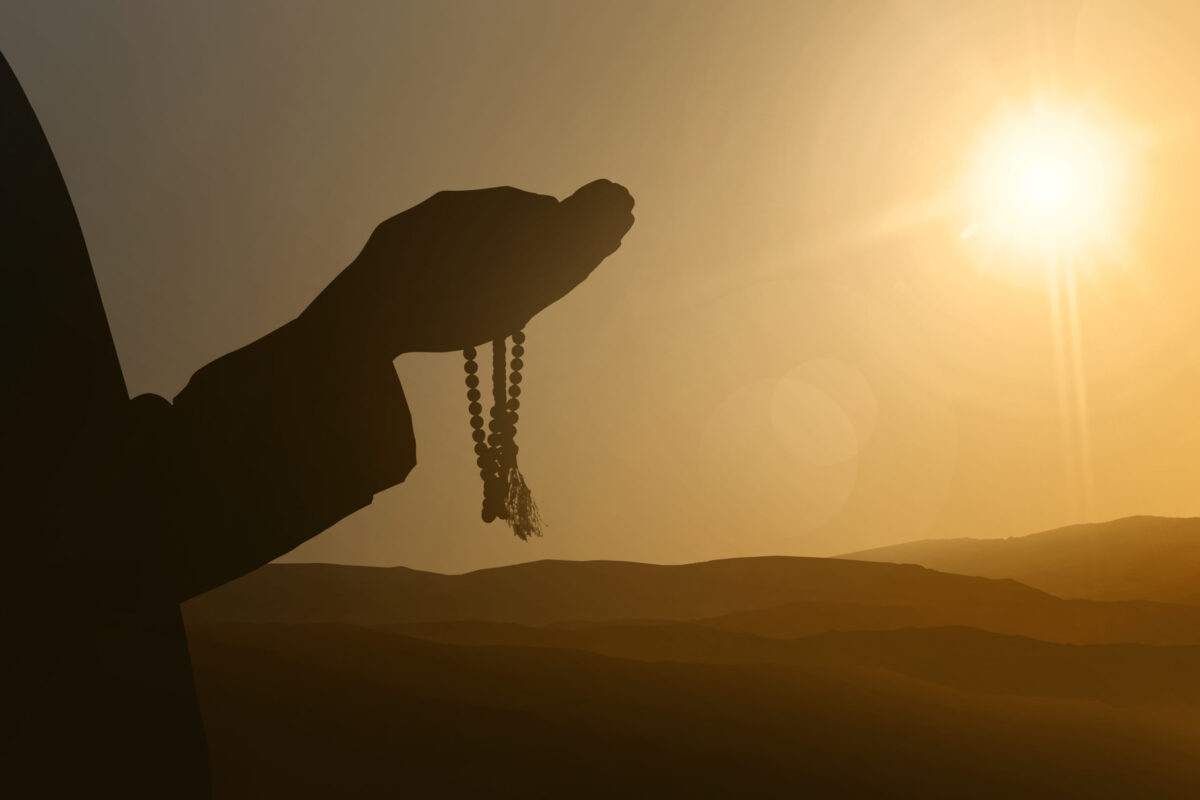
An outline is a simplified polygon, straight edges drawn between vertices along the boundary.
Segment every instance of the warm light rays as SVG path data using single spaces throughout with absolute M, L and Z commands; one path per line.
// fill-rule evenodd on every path
M 1074 262 L 1068 262 L 1065 271 L 1065 282 L 1067 305 L 1068 340 L 1071 346 L 1070 354 L 1075 397 L 1074 418 L 1078 443 L 1077 447 L 1080 472 L 1080 490 L 1082 505 L 1082 519 L 1089 521 L 1095 519 L 1094 498 L 1094 481 L 1092 465 L 1089 411 L 1088 407 L 1078 298 L 1076 269 Z
M 1077 279 L 1081 271 L 1095 274 L 1098 266 L 1129 261 L 1134 175 L 1138 151 L 1137 140 L 1116 120 L 1094 110 L 1042 102 L 1023 113 L 1009 113 L 988 127 L 971 157 L 963 183 L 964 210 L 971 221 L 961 236 L 970 243 L 983 269 L 1012 275 L 1043 274 L 1049 299 L 1064 466 L 1070 491 L 1067 513 L 1075 518 L 1090 519 L 1094 511 L 1088 404 Z
M 1091 521 L 1094 513 L 1094 481 L 1092 472 L 1089 417 L 1075 266 L 1069 259 L 1047 263 L 1046 283 L 1050 306 L 1051 334 L 1053 345 L 1063 464 L 1069 492 L 1064 510 L 1071 518 Z

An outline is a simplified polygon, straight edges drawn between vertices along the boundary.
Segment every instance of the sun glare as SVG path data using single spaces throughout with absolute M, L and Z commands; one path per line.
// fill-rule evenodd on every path
M 969 172 L 968 193 L 974 220 L 963 236 L 978 237 L 990 254 L 1028 259 L 1091 262 L 1116 255 L 1123 240 L 1130 154 L 1114 127 L 1107 127 L 1083 112 L 1043 108 L 1024 116 L 1006 118 L 984 138 Z

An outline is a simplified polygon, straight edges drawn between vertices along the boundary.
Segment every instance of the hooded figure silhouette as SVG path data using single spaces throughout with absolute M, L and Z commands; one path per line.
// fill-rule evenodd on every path
M 391 362 L 402 351 L 463 349 L 515 329 L 583 280 L 617 246 L 633 221 L 631 197 L 618 185 L 598 180 L 564 201 L 507 188 L 442 193 L 380 225 L 356 260 L 294 321 L 199 371 L 173 402 L 149 394 L 129 399 L 78 220 L 44 134 L 8 63 L 0 55 L 0 300 L 3 349 L 0 500 L 7 517 L 3 607 L 9 616 L 0 721 L 0 775 L 17 796 L 203 797 L 211 794 L 208 764 L 179 602 L 257 568 L 371 502 L 372 495 L 402 481 L 415 464 L 415 444 L 405 397 Z

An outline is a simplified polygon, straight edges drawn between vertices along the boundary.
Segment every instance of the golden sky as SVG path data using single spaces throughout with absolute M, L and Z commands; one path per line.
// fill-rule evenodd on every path
M 408 480 L 290 557 L 455 571 L 538 558 L 610 558 L 670 562 L 771 553 L 825 555 L 922 537 L 1015 535 L 1069 523 L 1138 514 L 1200 515 L 1200 280 L 1195 264 L 1200 232 L 1193 189 L 1200 177 L 1196 101 L 1200 96 L 1200 7 L 1190 2 L 621 2 L 63 3 L 23 0 L 0 5 L 0 43 L 44 124 L 78 209 L 131 392 L 174 395 L 197 367 L 289 320 L 354 256 L 375 223 L 439 190 L 509 184 L 560 196 L 601 175 L 625 183 L 636 196 L 638 222 L 621 249 L 581 289 L 529 325 L 520 437 L 522 464 L 549 525 L 544 539 L 525 544 L 478 520 L 479 488 L 457 355 L 408 355 L 396 362 L 414 413 L 419 464 Z M 1075 290 L 1078 359 L 1061 360 L 1064 298 L 1055 318 L 1045 278 L 1000 256 L 985 262 L 963 231 L 973 221 L 960 193 L 972 156 L 997 120 L 1041 104 L 1093 111 L 1136 144 L 1136 168 L 1122 201 L 1129 236 L 1122 254 L 1079 270 Z

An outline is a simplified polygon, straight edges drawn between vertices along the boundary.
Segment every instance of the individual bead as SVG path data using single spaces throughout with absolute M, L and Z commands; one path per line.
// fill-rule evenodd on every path
M 491 523 L 497 516 L 488 508 L 486 507 L 482 509 L 481 515 L 483 523 Z
M 515 345 L 522 345 L 525 341 L 525 335 L 523 331 L 518 331 L 513 333 L 511 338 Z
M 515 385 L 521 383 L 522 379 L 521 373 L 514 371 L 510 377 L 510 382 Z
M 481 455 L 476 462 L 478 467 L 482 469 L 486 469 L 490 462 L 490 459 L 486 457 Z
M 512 385 L 514 386 L 509 387 L 508 392 L 511 397 L 516 398 L 520 396 L 521 392 L 521 387 L 517 385 Z
M 485 433 L 480 427 L 472 430 L 472 438 L 476 443 L 480 443 L 484 441 L 486 437 Z M 479 421 L 482 423 L 482 420 Z
M 464 358 L 468 360 L 474 360 L 477 355 L 476 349 L 473 347 L 464 348 L 463 353 Z
M 515 397 L 511 397 L 507 402 L 507 408 L 513 412 L 517 411 L 520 407 L 520 401 Z
M 469 405 L 469 413 L 473 415 L 478 415 L 482 414 L 482 405 L 477 402 L 471 402 Z
M 488 424 L 488 430 L 493 433 L 497 433 L 500 429 L 501 426 L 499 420 L 494 418 Z
M 473 360 L 467 360 L 464 365 L 464 369 L 466 373 L 470 374 L 474 374 L 478 371 L 478 367 L 477 363 Z
M 489 451 L 488 446 L 484 442 L 480 441 L 475 444 L 474 451 L 477 455 L 481 457 L 486 455 Z M 478 432 L 482 434 L 482 431 Z
M 479 390 L 475 388 L 470 388 L 467 393 L 467 397 L 470 402 L 475 402 L 481 399 L 481 394 Z
M 477 375 L 472 374 L 467 376 L 465 383 L 471 389 L 478 387 L 479 383 L 479 379 Z
M 483 421 L 481 417 L 473 417 L 470 422 L 472 428 L 479 429 L 483 428 Z
M 519 345 L 514 345 L 511 352 L 514 358 L 522 358 L 524 354 L 524 350 L 523 346 Z
M 512 359 L 510 366 L 511 370 L 515 372 L 522 369 L 524 365 L 522 360 L 520 357 Z

